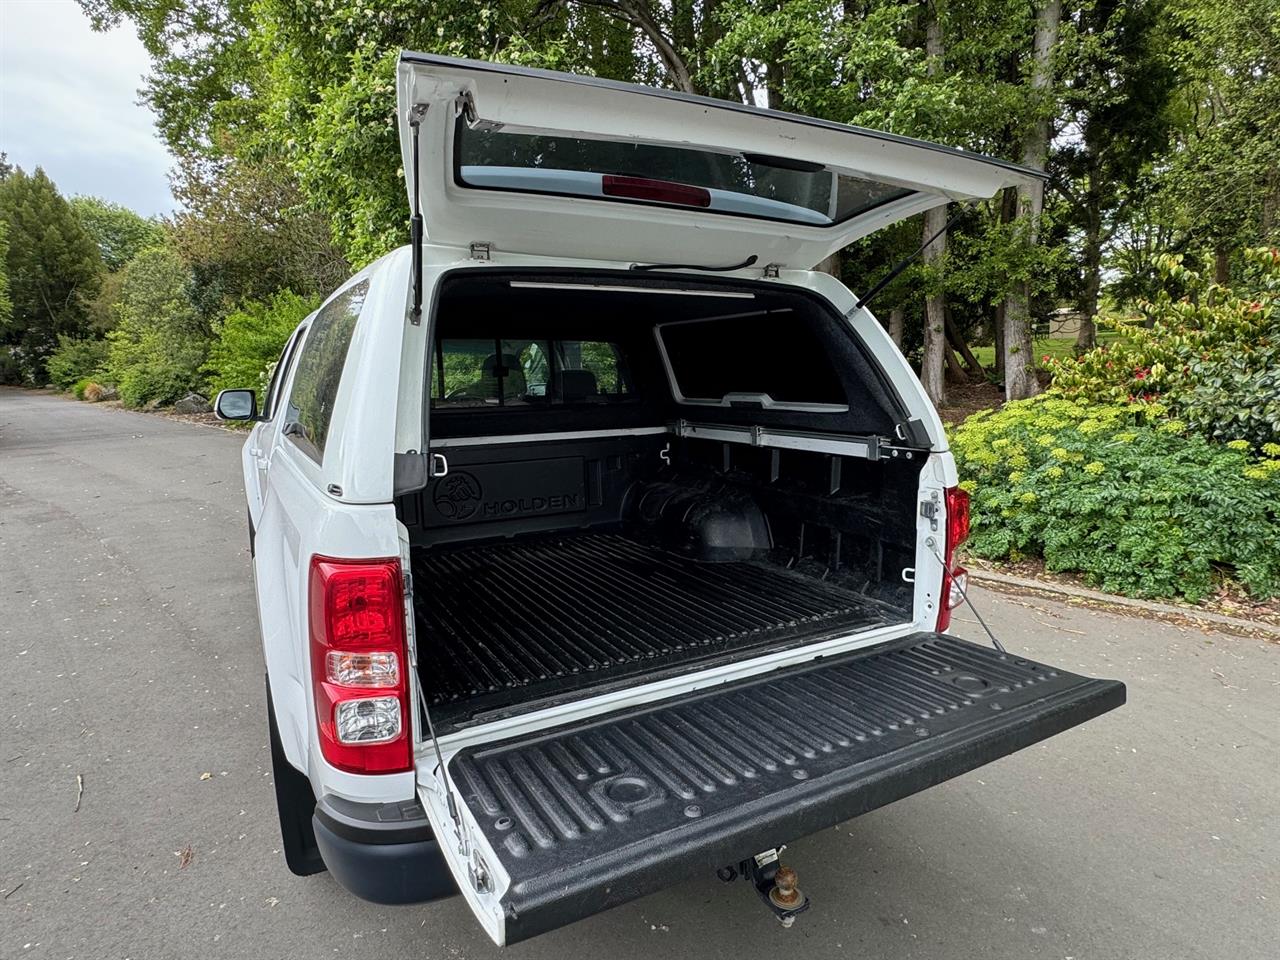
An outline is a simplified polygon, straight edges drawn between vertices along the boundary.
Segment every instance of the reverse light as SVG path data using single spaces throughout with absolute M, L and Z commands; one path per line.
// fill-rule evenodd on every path
M 966 569 L 954 566 L 954 558 L 957 548 L 968 538 L 970 517 L 970 495 L 960 487 L 948 487 L 944 493 L 946 536 L 944 559 L 944 569 L 941 582 L 940 601 L 936 630 L 941 633 L 948 629 L 951 621 L 951 611 L 962 603 L 968 585 Z
M 602 175 L 602 195 L 705 208 L 711 206 L 711 194 L 706 188 L 686 185 L 670 181 L 630 176 Z
M 401 719 L 400 704 L 397 697 L 389 696 L 342 701 L 336 704 L 334 716 L 338 741 L 344 744 L 371 744 L 384 743 L 395 740 L 401 733 Z
M 313 685 L 321 753 L 330 764 L 348 772 L 364 774 L 400 772 L 412 769 L 412 739 L 407 720 L 410 715 L 407 678 L 402 667 L 406 660 L 403 583 L 398 559 L 350 560 L 314 556 L 310 568 L 309 603 Z

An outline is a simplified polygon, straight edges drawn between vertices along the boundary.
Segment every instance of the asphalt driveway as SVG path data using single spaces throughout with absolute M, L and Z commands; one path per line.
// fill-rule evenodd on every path
M 496 954 L 459 898 L 423 907 L 383 908 L 352 899 L 327 876 L 291 877 L 280 855 L 264 718 L 264 697 L 237 458 L 242 437 L 219 429 L 82 404 L 46 393 L 0 390 L 0 958 L 488 957 Z M 1272 958 L 1280 933 L 1280 645 L 974 590 L 1009 647 L 1075 671 L 1123 679 L 1131 702 L 1112 714 L 932 790 L 794 844 L 787 853 L 815 907 L 787 931 L 771 919 L 744 883 L 721 884 L 711 870 L 660 893 L 506 951 L 509 957 L 674 957 L 1057 958 Z M 975 624 L 960 621 L 957 632 L 977 638 Z

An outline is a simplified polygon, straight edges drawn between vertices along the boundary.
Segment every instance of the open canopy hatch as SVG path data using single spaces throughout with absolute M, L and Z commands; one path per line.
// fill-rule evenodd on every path
M 418 137 L 417 175 L 427 236 L 432 243 L 465 248 L 485 242 L 502 251 L 620 261 L 727 266 L 755 257 L 760 263 L 806 269 L 860 237 L 947 201 L 980 198 L 1040 176 L 1035 171 L 961 150 L 866 129 L 654 88 L 554 72 L 405 52 L 398 70 L 398 111 L 403 161 L 410 202 L 414 199 L 414 137 Z

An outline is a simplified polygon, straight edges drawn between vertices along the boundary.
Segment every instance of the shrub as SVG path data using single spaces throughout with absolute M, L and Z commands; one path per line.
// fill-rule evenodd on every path
M 1097 402 L 1155 400 L 1195 432 L 1216 442 L 1242 438 L 1256 446 L 1280 442 L 1280 251 L 1263 249 L 1247 251 L 1248 277 L 1236 291 L 1212 283 L 1177 257 L 1162 257 L 1157 263 L 1165 277 L 1189 293 L 1178 301 L 1163 293 L 1154 301 L 1141 304 L 1151 327 L 1137 326 L 1111 318 L 1102 318 L 1101 324 L 1118 332 L 1117 340 L 1077 358 L 1051 363 L 1054 392 L 1067 398 Z
M 99 385 L 94 382 L 91 377 L 85 377 L 76 381 L 71 390 L 76 399 L 81 400 L 90 399 L 87 395 L 90 388 L 97 388 Z
M 215 339 L 209 350 L 209 359 L 201 369 L 209 375 L 210 391 L 238 388 L 257 388 L 261 399 L 272 370 L 289 336 L 301 321 L 319 305 L 319 298 L 298 296 L 287 290 L 278 292 L 265 300 L 246 302 L 215 327 Z
M 59 345 L 46 361 L 46 368 L 51 382 L 61 390 L 69 390 L 80 380 L 100 376 L 107 357 L 109 344 L 104 340 L 76 338 L 59 334 L 58 341 Z
M 200 367 L 206 356 L 209 341 L 208 330 L 187 295 L 191 275 L 176 254 L 164 246 L 143 251 L 129 264 L 122 284 L 118 326 L 108 334 L 109 349 L 105 372 L 108 380 L 116 382 L 122 402 L 131 406 L 172 403 L 200 385 Z
M 1178 420 L 1164 420 L 1160 403 L 1089 404 L 1047 395 L 973 415 L 955 431 L 952 444 L 961 472 L 962 484 L 973 496 L 972 534 L 966 549 L 975 556 L 1006 560 L 1040 554 L 1051 571 L 1078 571 L 1103 589 L 1135 596 L 1202 598 L 1212 589 L 1215 575 L 1231 572 L 1254 597 L 1266 598 L 1280 591 L 1280 444 L 1255 448 L 1243 439 L 1216 445 L 1197 435 L 1185 435 Z

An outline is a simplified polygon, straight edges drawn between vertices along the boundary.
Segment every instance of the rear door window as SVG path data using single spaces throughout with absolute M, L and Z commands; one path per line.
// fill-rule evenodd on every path
M 297 367 L 286 411 L 283 432 L 317 463 L 322 461 L 339 384 L 356 323 L 368 292 L 369 282 L 365 280 L 344 290 L 317 313 L 297 358 Z
M 845 390 L 825 348 L 811 329 L 797 318 L 791 323 L 785 315 L 761 313 L 684 321 L 658 325 L 659 343 L 678 402 L 731 406 L 738 404 L 839 412 L 849 409 Z

